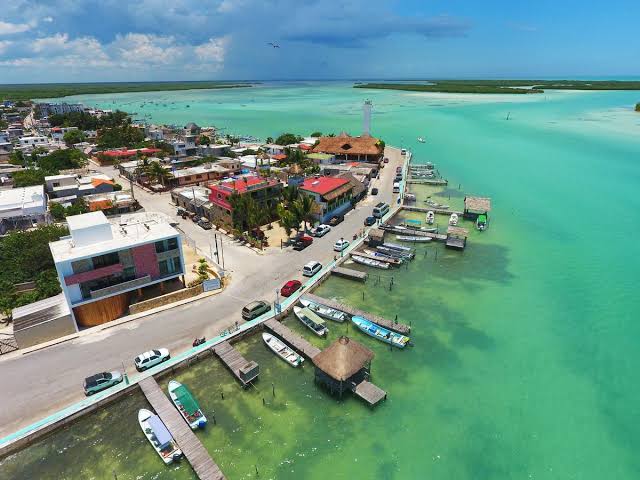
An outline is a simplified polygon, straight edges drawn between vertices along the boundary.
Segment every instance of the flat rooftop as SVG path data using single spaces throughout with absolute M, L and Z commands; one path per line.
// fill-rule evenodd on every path
M 44 193 L 44 186 L 40 185 L 35 186 L 23 187 L 10 189 L 0 190 L 0 212 L 11 210 L 27 210 L 42 207 L 46 204 Z
M 75 245 L 71 236 L 63 238 L 49 244 L 55 263 L 89 257 L 153 242 L 172 237 L 178 236 L 179 232 L 169 224 L 170 218 L 160 213 L 146 212 L 129 214 L 110 220 L 101 212 L 92 212 L 85 214 L 67 217 L 67 221 L 70 231 L 86 229 L 108 225 L 111 233 L 110 238 L 108 234 L 88 244 Z

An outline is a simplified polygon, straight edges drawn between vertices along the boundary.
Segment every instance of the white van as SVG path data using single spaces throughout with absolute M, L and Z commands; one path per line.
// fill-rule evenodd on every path
M 393 187 L 393 193 L 400 193 L 400 183 L 398 182 L 394 182 Z
M 390 208 L 388 204 L 383 202 L 380 202 L 374 207 L 373 212 L 373 216 L 377 218 L 381 218 L 388 213 Z

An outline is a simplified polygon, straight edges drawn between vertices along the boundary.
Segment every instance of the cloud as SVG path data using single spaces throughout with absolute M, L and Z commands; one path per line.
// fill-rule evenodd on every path
M 4 40 L 6 41 L 0 41 L 0 54 L 1 54 L 5 53 L 8 49 L 8 47 L 12 45 L 13 42 Z
M 201 60 L 208 63 L 216 63 L 218 64 L 224 62 L 225 56 L 230 39 L 228 35 L 220 38 L 210 38 L 208 42 L 195 47 L 194 51 L 197 57 Z
M 33 26 L 32 24 L 24 23 L 11 23 L 0 21 L 0 35 L 9 35 L 21 33 L 25 32 L 31 29 Z

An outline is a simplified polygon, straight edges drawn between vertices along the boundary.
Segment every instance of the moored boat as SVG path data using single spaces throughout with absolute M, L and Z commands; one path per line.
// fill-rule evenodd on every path
M 169 396 L 181 415 L 193 430 L 206 427 L 207 419 L 201 410 L 196 400 L 186 386 L 175 380 L 171 380 L 168 385 Z
M 351 254 L 351 259 L 355 262 L 364 265 L 376 268 L 385 269 L 390 269 L 390 264 L 385 262 L 371 259 L 357 255 Z
M 370 321 L 362 317 L 357 316 L 353 316 L 352 321 L 361 331 L 378 340 L 399 348 L 404 348 L 410 340 L 410 338 L 395 332 L 393 332 Z
M 476 227 L 479 231 L 483 231 L 486 230 L 487 226 L 487 216 L 485 215 L 479 215 L 476 220 Z
M 303 306 L 308 308 L 319 316 L 323 318 L 327 319 L 341 323 L 348 319 L 349 315 L 346 313 L 319 303 L 313 302 L 309 300 L 305 299 L 301 299 L 300 302 Z
M 314 333 L 319 336 L 325 336 L 328 330 L 323 319 L 321 318 L 307 307 L 302 307 L 294 306 L 294 313 L 298 319 Z
M 138 413 L 138 421 L 141 428 L 148 440 L 166 465 L 178 460 L 182 456 L 182 452 L 177 446 L 177 444 L 160 418 L 160 417 L 145 409 L 140 409 Z
M 456 213 L 452 213 L 449 219 L 449 225 L 454 226 L 456 226 L 458 223 L 458 216 Z
M 262 335 L 263 340 L 268 347 L 279 357 L 293 367 L 299 367 L 305 360 L 277 337 L 264 331 Z
M 400 241 L 418 243 L 426 243 L 432 241 L 431 237 L 410 236 L 400 235 L 396 235 L 396 239 Z
M 428 211 L 426 215 L 426 223 L 430 225 L 432 225 L 435 221 L 435 215 L 433 211 Z

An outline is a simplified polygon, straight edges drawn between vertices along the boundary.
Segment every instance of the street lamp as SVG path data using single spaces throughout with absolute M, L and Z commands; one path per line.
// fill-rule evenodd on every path
M 276 315 L 280 313 L 279 293 L 279 291 L 276 287 L 275 293 L 276 291 L 276 301 L 274 306 L 274 310 Z

